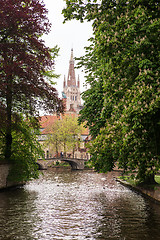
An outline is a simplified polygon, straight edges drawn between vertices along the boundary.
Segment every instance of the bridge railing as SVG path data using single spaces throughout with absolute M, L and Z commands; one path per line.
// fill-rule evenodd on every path
M 62 156 L 64 157 L 53 157 L 49 158 L 39 159 L 37 160 L 47 160 L 45 161 L 54 160 L 60 160 L 62 161 L 65 160 L 63 161 L 68 160 L 76 160 L 83 161 L 81 160 L 86 161 L 88 161 L 90 159 L 78 158 L 66 157 Z

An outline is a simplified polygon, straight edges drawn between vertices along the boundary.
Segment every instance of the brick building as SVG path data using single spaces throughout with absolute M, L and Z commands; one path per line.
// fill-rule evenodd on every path
M 78 116 L 80 109 L 82 109 L 80 93 L 80 80 L 78 75 L 78 80 L 76 80 L 75 73 L 74 62 L 73 53 L 73 49 L 71 49 L 71 55 L 69 63 L 69 67 L 67 81 L 64 75 L 64 79 L 62 97 L 64 103 L 65 109 L 65 114 L 58 117 L 55 114 L 42 116 L 40 120 L 41 129 L 41 133 L 38 137 L 38 140 L 43 146 L 47 137 L 47 135 L 51 133 L 50 132 L 49 130 L 51 125 L 53 125 L 55 121 L 59 118 L 63 118 L 65 115 L 69 115 L 73 117 L 78 117 Z M 80 147 L 76 149 L 75 153 L 75 157 L 80 158 L 89 159 L 89 155 L 85 146 L 85 143 L 88 141 L 89 137 L 89 133 L 88 129 L 84 129 L 81 135 L 81 142 Z M 44 147 L 45 157 L 46 158 L 51 158 L 55 156 L 55 153 L 51 150 L 49 146 L 48 147 Z M 70 151 L 66 154 L 71 155 Z

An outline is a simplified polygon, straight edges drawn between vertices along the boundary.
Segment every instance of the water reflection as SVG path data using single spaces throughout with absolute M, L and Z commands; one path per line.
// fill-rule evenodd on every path
M 35 210 L 35 206 L 34 202 L 36 198 L 37 193 L 33 192 L 29 194 L 25 191 L 22 189 L 16 189 L 11 191 L 0 193 L 0 230 L 0 239 L 25 239 L 24 237 L 29 235 L 30 237 L 30 231 L 31 233 L 33 227 L 35 214 L 37 215 Z
M 160 227 L 160 206 L 149 202 L 139 195 L 130 191 L 116 182 L 113 177 L 117 173 L 111 174 L 100 174 L 90 171 L 55 170 L 53 169 L 50 171 L 46 171 L 40 179 L 29 183 L 25 187 L 0 193 L 0 239 L 4 240 L 15 239 L 36 240 L 49 240 L 53 239 L 58 240 L 70 240 L 74 239 L 79 240 L 87 239 L 94 240 L 101 239 L 105 240 L 109 239 L 120 240 L 148 240 L 152 239 L 156 240 L 160 239 L 158 235 Z

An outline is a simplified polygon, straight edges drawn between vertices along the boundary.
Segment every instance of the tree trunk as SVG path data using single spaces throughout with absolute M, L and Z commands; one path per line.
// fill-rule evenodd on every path
M 5 145 L 5 160 L 8 162 L 10 162 L 12 152 L 11 148 L 12 144 L 12 140 L 11 127 L 11 120 L 9 119 L 7 119 L 7 124 L 6 135 L 5 140 L 6 138 Z
M 155 180 L 155 174 L 151 174 L 151 175 L 146 176 L 144 183 L 145 184 L 150 185 L 157 184 L 157 182 Z
M 56 155 L 58 158 L 58 141 L 56 139 Z
M 9 82 L 8 80 L 6 95 L 6 100 L 7 108 L 6 106 L 7 116 L 6 126 L 5 147 L 5 160 L 8 162 L 10 162 L 11 158 L 12 151 L 11 147 L 12 149 L 12 88 L 11 84 L 12 80 L 10 80 Z
M 64 141 L 64 157 L 66 157 L 66 143 Z

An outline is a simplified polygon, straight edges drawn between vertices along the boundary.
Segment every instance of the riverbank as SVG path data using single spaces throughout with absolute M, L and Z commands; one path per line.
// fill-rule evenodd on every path
M 159 185 L 153 187 L 152 185 L 151 187 L 149 186 L 143 187 L 134 185 L 128 182 L 116 177 L 116 181 L 117 181 L 123 185 L 143 195 L 143 196 L 148 198 L 160 204 L 160 184 L 157 184 Z M 1 162 L 0 167 L 0 173 L 1 171 L 0 178 L 0 190 L 2 190 L 15 186 L 22 185 L 22 183 L 12 183 L 7 181 L 7 178 L 9 170 L 9 165 L 4 163 L 2 164 Z M 53 167 L 52 165 L 52 169 L 53 168 L 61 168 L 65 166 L 62 166 L 58 165 L 57 167 L 56 165 Z M 66 168 L 70 168 L 70 166 L 66 166 L 64 167 Z M 85 168 L 85 170 L 90 170 L 86 168 Z M 122 171 L 117 171 L 120 172 Z M 93 169 L 92 171 L 94 171 Z
M 131 184 L 128 182 L 118 178 L 116 178 L 116 181 L 129 188 L 132 190 L 141 194 L 145 197 L 146 197 L 155 202 L 159 204 L 160 204 L 160 186 L 158 183 L 158 185 L 153 187 L 151 186 L 146 186 L 144 187 L 138 186 Z
M 9 171 L 10 165 L 6 163 L 2 163 L 1 161 L 0 166 L 0 189 L 8 188 L 6 187 L 8 186 L 7 179 Z
M 132 191 L 128 191 L 126 187 L 116 183 L 115 178 L 119 176 L 119 172 L 99 173 L 92 170 L 74 171 L 70 169 L 62 168 L 50 168 L 43 171 L 39 178 L 29 182 L 22 188 L 16 188 L 10 191 L 4 191 L 0 193 L 0 224 L 2 227 L 0 233 L 0 239 L 36 239 L 40 240 L 73 239 L 82 239 L 125 240 L 135 240 L 139 239 L 152 240 L 159 240 L 160 218 L 160 209 L 158 204 L 153 204 L 144 200 L 141 195 L 136 194 Z
M 3 162 L 0 162 L 0 191 L 2 191 L 6 189 L 18 186 L 21 186 L 25 184 L 21 182 L 12 182 L 7 180 L 8 176 L 11 165 L 7 163 Z

